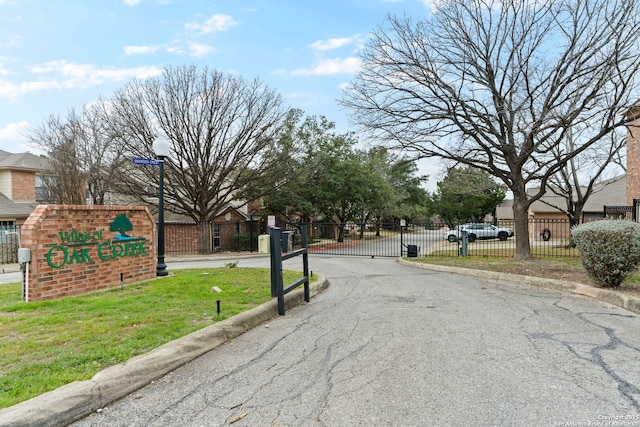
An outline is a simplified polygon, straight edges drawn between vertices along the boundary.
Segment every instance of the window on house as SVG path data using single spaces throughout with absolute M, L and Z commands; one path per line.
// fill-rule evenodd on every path
M 44 177 L 40 175 L 35 175 L 35 198 L 37 202 L 45 202 L 50 200 L 49 193 L 46 187 L 45 181 Z
M 17 228 L 14 221 L 8 221 L 4 220 L 0 222 L 0 243 L 11 243 L 19 240 L 19 228 Z
M 213 230 L 213 234 L 214 248 L 216 248 L 220 246 L 220 236 L 221 228 L 220 224 L 214 224 Z
M 145 189 L 146 196 L 152 198 L 158 198 L 159 196 L 159 187 L 157 186 L 147 186 Z

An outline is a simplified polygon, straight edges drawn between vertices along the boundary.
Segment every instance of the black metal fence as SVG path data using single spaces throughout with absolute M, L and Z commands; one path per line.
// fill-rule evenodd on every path
M 303 224 L 276 223 L 286 237 L 291 251 L 301 247 L 301 228 L 305 228 L 309 241 L 308 250 L 310 254 L 322 254 L 383 257 L 415 256 L 419 257 L 436 256 L 458 256 L 465 255 L 462 251 L 462 241 L 458 238 L 452 239 L 450 235 L 456 233 L 456 227 L 452 230 L 446 224 L 440 223 L 418 224 L 414 223 L 401 226 L 400 223 L 349 223 L 343 224 L 316 222 Z M 538 219 L 529 221 L 528 230 L 533 257 L 571 257 L 578 256 L 576 250 L 570 246 L 570 225 L 567 219 Z M 266 233 L 266 223 L 255 222 L 212 224 L 210 253 L 229 252 L 258 252 L 258 236 Z M 511 257 L 515 255 L 515 236 L 509 236 L 503 241 L 496 235 L 487 238 L 476 236 L 465 249 L 468 256 Z M 171 254 L 193 254 L 202 253 L 197 244 L 198 239 L 196 226 L 191 223 L 190 227 L 174 227 L 167 252 Z M 513 230 L 514 226 L 513 221 L 501 221 L 495 226 Z
M 439 223 L 419 224 L 415 223 L 402 226 L 398 223 L 352 223 L 342 224 L 313 222 L 306 224 L 276 224 L 288 237 L 291 250 L 301 247 L 301 228 L 305 227 L 309 241 L 308 250 L 310 254 L 322 254 L 385 257 L 415 256 L 419 257 L 438 256 L 462 256 L 462 243 L 460 239 L 448 239 L 451 229 L 445 224 Z M 236 222 L 210 223 L 210 240 L 202 247 L 197 226 L 193 224 L 165 224 L 165 254 L 205 254 L 231 252 L 258 252 L 258 236 L 266 234 L 267 230 L 266 224 L 258 221 Z M 529 221 L 528 232 L 533 257 L 574 257 L 578 255 L 575 249 L 570 246 L 570 226 L 567 219 L 537 219 Z M 505 240 L 477 238 L 466 247 L 468 256 L 512 257 L 515 253 L 515 237 L 509 237 Z M 17 263 L 17 250 L 20 244 L 20 226 L 0 227 L 0 264 Z M 513 229 L 513 221 L 502 221 L 496 226 Z
M 418 257 L 439 256 L 462 256 L 462 242 L 457 227 L 451 228 L 445 224 L 439 223 L 419 224 L 415 223 L 402 226 L 398 224 L 347 224 L 342 228 L 336 224 L 322 223 L 308 224 L 310 238 L 309 253 L 381 257 L 414 256 Z M 578 252 L 570 244 L 570 226 L 568 220 L 561 219 L 529 220 L 528 232 L 533 257 L 576 257 Z M 466 247 L 466 255 L 475 256 L 510 257 L 515 255 L 515 236 L 508 235 L 503 241 L 499 235 L 499 229 L 513 229 L 513 221 L 503 221 L 495 226 L 499 228 L 491 235 L 478 234 Z
M 309 236 L 309 252 L 313 254 L 325 254 L 367 256 L 379 256 L 398 257 L 402 255 L 403 249 L 402 235 L 406 227 L 402 227 L 398 224 L 361 224 L 351 223 L 340 225 L 333 223 L 314 223 L 305 225 Z M 297 239 L 298 234 L 294 231 L 293 238 Z
M 479 232 L 477 238 L 469 238 L 469 243 L 464 247 L 459 231 L 455 227 L 452 231 L 448 226 L 433 224 L 430 238 L 426 239 L 422 236 L 429 235 L 428 231 L 424 232 L 420 230 L 412 234 L 407 235 L 403 240 L 416 244 L 420 247 L 418 256 L 464 256 L 462 255 L 489 257 L 514 257 L 516 249 L 516 235 L 504 237 L 503 229 L 514 230 L 514 221 L 502 221 L 495 225 L 496 229 L 488 231 L 489 236 L 481 236 Z M 571 245 L 570 234 L 570 222 L 565 219 L 533 219 L 528 222 L 528 233 L 532 257 L 577 257 L 579 252 Z M 468 229 L 467 233 L 469 237 L 474 233 L 474 229 Z

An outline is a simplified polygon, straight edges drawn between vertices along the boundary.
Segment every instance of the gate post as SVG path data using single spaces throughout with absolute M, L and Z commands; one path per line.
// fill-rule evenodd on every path
M 271 280 L 271 298 L 278 296 L 283 286 L 282 280 L 282 258 L 281 235 L 280 228 L 276 227 L 269 228 L 270 242 Z
M 301 224 L 301 240 L 302 248 L 305 249 L 303 256 L 303 276 L 309 278 L 304 285 L 304 300 L 309 303 L 310 299 L 310 279 L 308 263 L 308 249 L 307 251 L 308 245 L 307 228 L 305 224 Z

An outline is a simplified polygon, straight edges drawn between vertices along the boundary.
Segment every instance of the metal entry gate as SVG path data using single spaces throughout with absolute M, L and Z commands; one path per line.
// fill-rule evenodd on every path
M 407 245 L 403 242 L 403 238 L 406 233 L 399 225 L 389 224 L 347 224 L 342 227 L 333 223 L 313 223 L 304 225 L 307 229 L 310 240 L 308 250 L 309 254 L 322 254 L 345 255 L 379 257 L 399 257 L 407 254 Z M 299 225 L 294 228 L 293 238 L 295 240 L 298 234 L 295 230 Z M 293 247 L 297 247 L 295 241 Z

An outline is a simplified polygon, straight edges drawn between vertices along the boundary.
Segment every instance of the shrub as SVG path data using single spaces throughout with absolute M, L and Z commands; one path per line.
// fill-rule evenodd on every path
M 628 275 L 635 270 L 640 262 L 640 224 L 634 222 L 622 220 L 601 220 L 587 223 L 574 227 L 571 232 L 573 240 L 580 252 L 581 261 L 588 274 L 595 282 L 596 286 L 605 287 L 612 287 L 619 286 Z
M 251 249 L 251 233 L 244 232 L 240 233 L 237 233 L 234 239 L 234 250 L 239 251 L 246 251 Z

